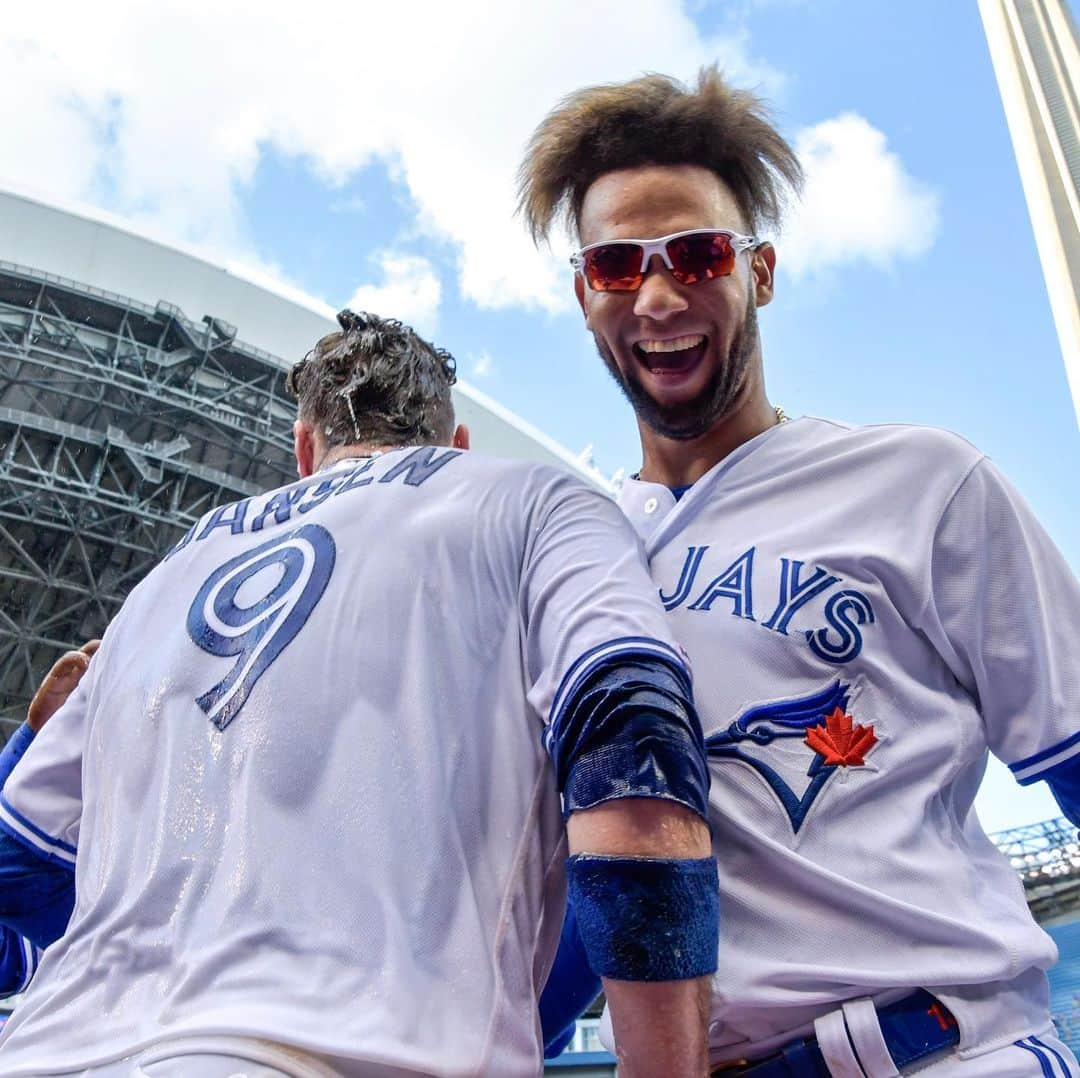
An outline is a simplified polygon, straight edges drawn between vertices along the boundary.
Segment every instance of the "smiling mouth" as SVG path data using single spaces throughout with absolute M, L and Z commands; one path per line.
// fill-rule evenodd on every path
M 690 370 L 698 364 L 704 356 L 709 339 L 700 333 L 663 341 L 645 340 L 636 342 L 632 349 L 635 356 L 649 371 L 655 374 L 680 374 Z

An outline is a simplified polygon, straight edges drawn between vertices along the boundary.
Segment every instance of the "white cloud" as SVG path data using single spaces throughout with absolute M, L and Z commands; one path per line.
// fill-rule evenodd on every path
M 91 197 L 95 190 L 102 161 L 101 149 L 106 137 L 102 127 L 107 111 L 107 98 L 88 79 L 77 94 L 71 91 L 72 76 L 60 58 L 41 41 L 8 36 L 0 30 L 0 112 L 7 148 L 0 160 L 0 181 L 11 180 L 44 193 L 68 199 Z
M 366 207 L 366 201 L 361 197 L 357 195 L 353 195 L 344 198 L 336 199 L 331 202 L 329 207 L 331 212 L 335 213 L 346 214 L 361 213 L 365 211 Z
M 102 206 L 169 239 L 192 243 L 217 260 L 259 265 L 274 273 L 246 228 L 241 201 L 264 149 L 300 158 L 331 188 L 343 185 L 377 159 L 401 186 L 414 213 L 409 236 L 427 235 L 455 257 L 459 293 L 481 307 L 534 306 L 553 312 L 570 309 L 564 241 L 537 252 L 513 214 L 515 169 L 532 128 L 558 98 L 581 85 L 631 77 L 648 68 L 690 79 L 700 65 L 717 59 L 732 78 L 775 97 L 784 78 L 753 58 L 745 32 L 705 40 L 678 0 L 639 0 L 628 19 L 624 0 L 551 0 L 543 5 L 486 0 L 424 5 L 422 21 L 411 4 L 341 5 L 330 0 L 310 0 L 300 21 L 254 0 L 240 2 L 111 0 L 106 9 L 63 0 L 47 5 L 13 5 L 0 30 L 0 117 L 5 135 L 0 180 Z M 935 238 L 940 216 L 937 194 L 910 175 L 881 132 L 856 113 L 846 113 L 801 131 L 794 140 L 808 172 L 804 201 L 794 209 L 781 245 L 781 266 L 797 275 L 861 261 L 880 267 L 925 253 Z M 355 301 L 413 320 L 430 332 L 442 292 L 432 264 L 385 252 L 376 263 L 382 278 L 362 286 Z M 362 192 L 347 200 L 328 190 L 331 208 L 354 209 Z
M 441 284 L 433 265 L 422 257 L 382 250 L 371 257 L 371 261 L 378 266 L 382 280 L 378 283 L 361 284 L 355 291 L 347 306 L 355 310 L 365 311 L 400 320 L 410 325 L 423 335 L 430 336 L 434 334 L 441 297 Z
M 553 311 L 569 306 L 563 245 L 538 253 L 513 215 L 515 169 L 530 131 L 554 102 L 574 88 L 658 69 L 689 79 L 701 64 L 717 60 L 736 78 L 774 91 L 781 78 L 751 57 L 744 37 L 704 39 L 678 0 L 638 0 L 629 18 L 625 0 L 551 0 L 544 4 L 464 0 L 451 4 L 351 4 L 310 0 L 300 20 L 292 10 L 249 0 L 240 2 L 111 0 L 105 6 L 59 0 L 44 5 L 10 5 L 0 31 L 0 107 L 5 135 L 0 173 L 25 186 L 83 199 L 148 225 L 165 236 L 257 261 L 259 247 L 245 231 L 241 197 L 265 148 L 302 158 L 327 184 L 340 186 L 375 159 L 386 163 L 412 199 L 417 228 L 456 249 L 460 293 L 482 306 L 532 305 Z
M 918 257 L 928 251 L 937 235 L 940 219 L 940 198 L 930 187 L 907 173 L 899 157 L 887 147 L 886 136 L 858 114 L 848 112 L 801 131 L 794 142 L 807 176 L 802 202 L 793 207 L 779 244 L 780 266 L 798 276 L 861 262 L 887 269 L 896 259 Z
M 485 350 L 476 355 L 469 355 L 470 364 L 469 377 L 481 379 L 490 375 L 493 370 L 493 361 L 490 353 Z

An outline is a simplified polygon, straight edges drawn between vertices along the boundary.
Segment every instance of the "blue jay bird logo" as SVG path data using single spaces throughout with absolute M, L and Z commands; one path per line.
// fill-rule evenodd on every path
M 788 815 L 794 833 L 798 833 L 812 806 L 838 768 L 865 767 L 865 755 L 878 741 L 873 725 L 858 725 L 847 712 L 850 693 L 850 685 L 836 680 L 823 690 L 807 696 L 755 706 L 742 713 L 726 730 L 712 734 L 705 739 L 708 755 L 713 758 L 739 760 L 752 766 L 770 786 Z M 806 773 L 810 781 L 802 795 L 798 795 L 777 769 L 746 749 L 769 746 L 778 740 L 799 739 L 815 752 Z

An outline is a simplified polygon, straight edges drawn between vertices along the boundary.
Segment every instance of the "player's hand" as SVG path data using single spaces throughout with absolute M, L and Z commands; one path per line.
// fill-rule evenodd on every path
M 98 639 L 92 639 L 77 650 L 68 651 L 55 662 L 37 690 L 27 712 L 27 723 L 36 734 L 63 704 L 78 685 L 87 669 L 91 658 L 102 642 Z

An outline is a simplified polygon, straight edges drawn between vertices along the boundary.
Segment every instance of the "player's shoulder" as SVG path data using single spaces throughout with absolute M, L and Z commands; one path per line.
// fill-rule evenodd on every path
M 464 455 L 466 469 L 471 476 L 493 486 L 501 486 L 534 497 L 539 496 L 558 497 L 579 494 L 589 498 L 611 500 L 613 492 L 564 467 L 520 459 L 499 458 L 471 450 Z
M 797 422 L 804 427 L 809 440 L 818 446 L 844 452 L 850 451 L 865 457 L 867 462 L 888 459 L 894 464 L 913 471 L 924 469 L 940 474 L 944 472 L 963 476 L 984 458 L 984 453 L 961 435 L 942 428 L 906 423 L 853 424 L 823 417 L 805 416 Z

